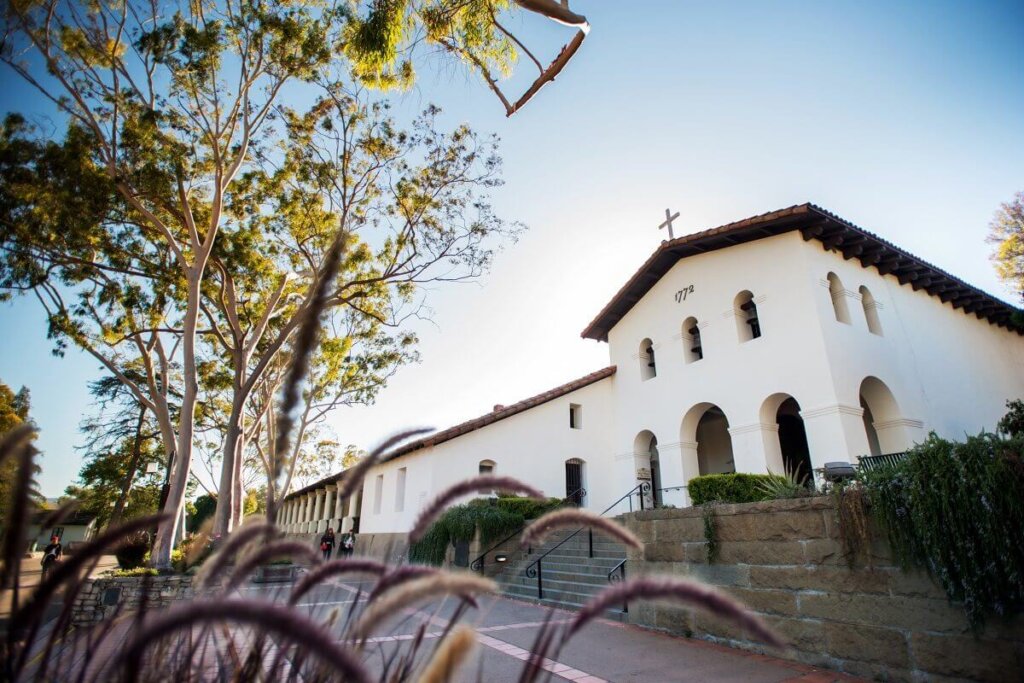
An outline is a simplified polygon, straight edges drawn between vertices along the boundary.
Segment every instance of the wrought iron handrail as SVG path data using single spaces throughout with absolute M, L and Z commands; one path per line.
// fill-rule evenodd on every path
M 608 582 L 612 584 L 626 581 L 626 568 L 627 558 L 623 558 L 616 566 L 609 571 L 608 576 Z M 628 601 L 623 601 L 622 610 L 624 613 L 628 613 Z
M 587 527 L 581 527 L 551 548 L 527 566 L 523 573 L 529 578 L 537 578 L 538 586 L 538 599 L 543 599 L 542 568 L 542 560 L 585 529 L 588 529 L 589 541 L 589 557 L 593 558 L 593 530 Z M 632 497 L 635 493 L 639 493 L 639 509 L 644 510 L 643 495 L 651 490 L 651 482 L 642 482 L 634 487 L 629 491 L 603 510 L 599 515 L 603 515 L 617 506 L 624 500 L 629 499 L 632 509 Z
M 487 549 L 470 563 L 469 567 L 471 571 L 476 571 L 482 574 L 484 570 L 486 556 L 499 547 L 503 545 L 510 540 L 520 535 L 527 525 L 526 522 L 515 531 Z M 583 500 L 587 494 L 585 488 L 582 487 L 572 492 L 560 501 L 557 507 L 561 507 L 570 501 Z

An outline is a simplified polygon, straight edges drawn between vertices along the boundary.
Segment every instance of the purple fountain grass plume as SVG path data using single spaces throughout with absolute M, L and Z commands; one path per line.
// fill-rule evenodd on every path
M 342 487 L 338 495 L 342 498 L 348 498 L 361 484 L 367 473 L 382 457 L 392 447 L 410 438 L 433 431 L 433 428 L 415 428 L 396 433 L 387 439 L 354 465 L 345 471 L 345 476 L 342 480 Z
M 521 547 L 541 545 L 549 533 L 559 528 L 572 527 L 586 527 L 599 532 L 635 549 L 643 548 L 641 542 L 627 529 L 614 521 L 587 510 L 570 507 L 555 510 L 543 515 L 524 530 L 521 540 Z
M 0 569 L 0 590 L 13 589 L 16 603 L 18 582 L 16 578 L 20 572 L 21 557 L 25 544 L 33 469 L 33 460 L 37 450 L 30 444 L 35 432 L 30 424 L 25 424 L 11 430 L 0 439 L 0 464 L 10 456 L 18 459 L 17 471 L 11 491 L 11 497 L 4 525 L 3 549 L 2 553 L 3 565 Z
M 326 308 L 330 289 L 339 271 L 346 246 L 347 231 L 340 227 L 324 256 L 323 264 L 297 332 L 292 356 L 282 388 L 279 407 L 278 430 L 272 455 L 272 480 L 276 482 L 281 477 L 282 455 L 287 452 L 294 420 L 294 410 L 300 398 L 300 386 L 307 373 L 309 360 L 317 344 L 321 323 L 320 318 Z M 267 510 L 268 520 L 273 522 L 276 515 L 276 501 L 272 500 Z
M 419 683 L 446 683 L 450 681 L 459 668 L 466 660 L 472 652 L 476 644 L 476 636 L 474 631 L 470 626 L 460 625 L 449 635 L 442 642 L 427 665 L 419 679 Z
M 113 675 L 122 667 L 137 671 L 146 650 L 150 645 L 178 631 L 190 631 L 194 626 L 221 622 L 232 622 L 274 635 L 276 640 L 294 644 L 301 652 L 313 654 L 325 664 L 333 668 L 333 674 L 339 680 L 369 683 L 371 679 L 363 665 L 348 649 L 340 646 L 332 635 L 298 611 L 282 605 L 254 600 L 221 599 L 208 601 L 198 600 L 169 608 L 148 620 L 143 628 L 136 632 L 128 644 L 116 652 L 101 670 L 108 675 Z
M 227 564 L 236 557 L 246 545 L 262 537 L 269 539 L 279 534 L 274 526 L 265 522 L 254 522 L 242 526 L 228 535 L 225 541 L 201 566 L 195 577 L 196 588 L 204 588 L 216 579 Z
M 437 517 L 455 500 L 472 493 L 490 492 L 495 490 L 512 491 L 523 493 L 532 498 L 543 498 L 543 493 L 531 486 L 511 477 L 492 475 L 479 475 L 456 483 L 443 491 L 421 511 L 409 535 L 409 543 L 417 543 Z
M 348 573 L 362 573 L 371 574 L 379 577 L 384 575 L 388 567 L 384 564 L 368 558 L 354 558 L 328 561 L 311 570 L 296 583 L 289 596 L 288 603 L 293 606 L 303 596 L 319 584 L 330 578 Z
M 724 592 L 694 580 L 665 577 L 640 577 L 615 584 L 603 590 L 583 607 L 567 630 L 566 641 L 588 623 L 611 607 L 635 600 L 657 600 L 679 602 L 707 613 L 717 618 L 728 621 L 752 634 L 765 643 L 777 647 L 782 647 L 786 644 L 754 614 Z
M 316 565 L 323 561 L 321 557 L 305 543 L 286 540 L 279 540 L 261 546 L 238 563 L 220 591 L 225 594 L 237 586 L 259 566 L 274 559 L 283 557 L 296 556 L 306 559 L 312 564 Z
M 371 600 L 382 593 L 408 581 L 439 573 L 441 570 L 437 568 L 423 565 L 403 565 L 384 575 L 376 584 L 370 594 L 368 599 Z
M 41 617 L 59 587 L 66 584 L 75 588 L 75 595 L 79 586 L 79 577 L 90 561 L 94 567 L 101 556 L 118 548 L 131 534 L 149 529 L 166 519 L 166 515 L 152 515 L 128 521 L 113 529 L 109 529 L 79 549 L 67 559 L 57 564 L 48 577 L 40 583 L 24 605 L 12 613 L 8 633 L 27 633 L 26 643 L 33 643 L 41 625 Z M 27 646 L 22 652 L 17 665 L 18 670 L 24 665 L 29 650 Z
M 400 613 L 405 608 L 431 599 L 449 595 L 457 595 L 461 597 L 471 597 L 476 594 L 497 592 L 497 585 L 494 581 L 471 574 L 457 574 L 439 571 L 437 574 L 409 581 L 397 589 L 379 596 L 369 604 L 354 627 L 352 637 L 357 640 L 367 637 L 379 623 L 389 616 Z

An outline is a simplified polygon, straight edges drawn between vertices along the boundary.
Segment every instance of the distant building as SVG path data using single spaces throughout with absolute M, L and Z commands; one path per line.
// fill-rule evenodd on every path
M 73 551 L 76 544 L 92 540 L 97 531 L 96 518 L 94 514 L 83 512 L 76 512 L 55 524 L 44 525 L 52 514 L 53 510 L 42 510 L 33 515 L 28 535 L 30 542 L 34 542 L 37 550 L 45 547 L 50 541 L 51 537 L 55 535 L 59 537 L 65 551 Z
M 609 343 L 610 366 L 575 381 L 402 446 L 367 474 L 360 501 L 323 504 L 337 476 L 287 496 L 278 521 L 294 534 L 319 533 L 328 524 L 346 530 L 357 519 L 363 536 L 407 533 L 423 503 L 454 482 L 483 471 L 514 476 L 555 497 L 576 497 L 583 506 L 600 512 L 642 481 L 652 482 L 647 504 L 689 505 L 686 482 L 707 473 L 809 471 L 831 461 L 857 462 L 860 457 L 903 451 L 933 432 L 953 439 L 995 427 L 1008 399 L 1024 397 L 1024 334 L 1013 307 L 819 207 L 807 203 L 664 242 L 583 331 L 583 337 Z M 613 512 L 629 509 L 625 500 Z

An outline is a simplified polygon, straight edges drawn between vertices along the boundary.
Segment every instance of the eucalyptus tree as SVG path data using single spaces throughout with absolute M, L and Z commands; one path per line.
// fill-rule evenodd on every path
M 124 384 L 156 422 L 170 466 L 167 521 L 158 528 L 153 564 L 167 567 L 192 464 L 204 338 L 228 349 L 237 338 L 213 327 L 232 315 L 229 305 L 202 309 L 211 292 L 225 291 L 233 264 L 223 237 L 245 222 L 231 210 L 244 179 L 266 172 L 286 141 L 289 151 L 304 140 L 297 130 L 343 110 L 339 79 L 386 88 L 409 86 L 414 77 L 412 54 L 417 45 L 436 45 L 476 67 L 507 71 L 515 56 L 515 39 L 501 28 L 494 13 L 510 6 L 508 0 L 396 0 L 280 3 L 257 0 L 170 1 L 138 0 L 13 0 L 5 4 L 0 59 L 45 99 L 59 122 L 52 133 L 15 115 L 6 120 L 0 153 L 1 286 L 33 294 L 43 306 L 56 352 L 75 344 Z M 380 203 L 355 220 L 334 210 L 355 189 L 342 177 L 296 176 L 293 182 L 331 188 L 334 195 L 322 210 L 326 217 L 347 221 L 333 228 L 353 231 L 348 253 L 355 273 L 336 294 L 346 305 L 387 322 L 394 293 L 408 294 L 419 281 L 416 274 L 386 294 L 375 294 L 374 285 L 412 273 L 407 260 L 410 227 L 379 243 L 360 241 L 353 228 L 385 219 Z M 440 198 L 447 210 L 435 212 L 430 182 L 453 169 L 470 153 L 459 148 L 471 135 L 460 130 L 444 145 L 424 132 L 417 144 L 434 158 L 392 191 L 396 219 L 416 221 L 423 212 L 428 230 L 414 248 L 437 244 L 439 259 L 487 260 L 474 238 L 447 253 L 439 221 L 455 217 L 460 202 Z M 318 263 L 303 257 L 289 272 L 275 272 L 271 291 L 301 307 Z M 330 95 L 280 121 L 280 103 L 310 100 L 300 85 L 315 83 Z M 285 324 L 269 319 L 259 343 L 241 347 L 253 360 L 261 344 L 285 346 Z M 376 134 L 358 138 L 368 154 L 404 148 L 404 140 Z M 312 128 L 305 133 L 310 145 L 336 143 Z M 314 156 L 300 161 L 311 172 L 320 172 Z M 236 444 L 224 464 L 235 473 Z M 126 370 L 141 363 L 141 376 L 133 379 Z M 179 398 L 170 400 L 172 378 Z

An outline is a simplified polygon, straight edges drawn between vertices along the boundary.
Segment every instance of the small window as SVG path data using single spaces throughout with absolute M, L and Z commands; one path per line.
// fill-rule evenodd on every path
M 881 324 L 878 313 L 878 304 L 866 286 L 861 286 L 859 290 L 861 297 L 865 316 L 869 331 L 874 334 L 881 336 L 883 334 Z
M 737 330 L 740 342 L 749 341 L 761 337 L 761 327 L 757 309 L 753 295 L 750 291 L 743 291 L 734 299 L 734 312 L 737 323 Z
M 640 345 L 639 357 L 641 369 L 641 376 L 642 380 L 649 380 L 657 375 L 656 367 L 655 351 L 651 339 L 644 339 Z
M 374 514 L 380 514 L 382 509 L 383 488 L 384 482 L 384 474 L 380 474 L 376 476 L 375 485 Z
M 835 273 L 829 272 L 827 278 L 836 321 L 850 325 L 851 321 L 846 299 L 846 291 L 839 278 Z
M 403 468 L 398 469 L 396 483 L 395 508 L 395 512 L 403 512 L 406 488 L 407 468 Z
M 578 404 L 570 404 L 569 413 L 569 425 L 571 429 L 582 429 L 582 406 Z
M 496 465 L 494 461 L 490 460 L 483 460 L 479 462 L 478 471 L 480 475 L 491 475 L 495 473 Z
M 682 338 L 684 345 L 684 357 L 687 363 L 697 362 L 703 358 L 703 352 L 701 335 L 697 318 L 691 317 L 685 320 L 682 327 Z

